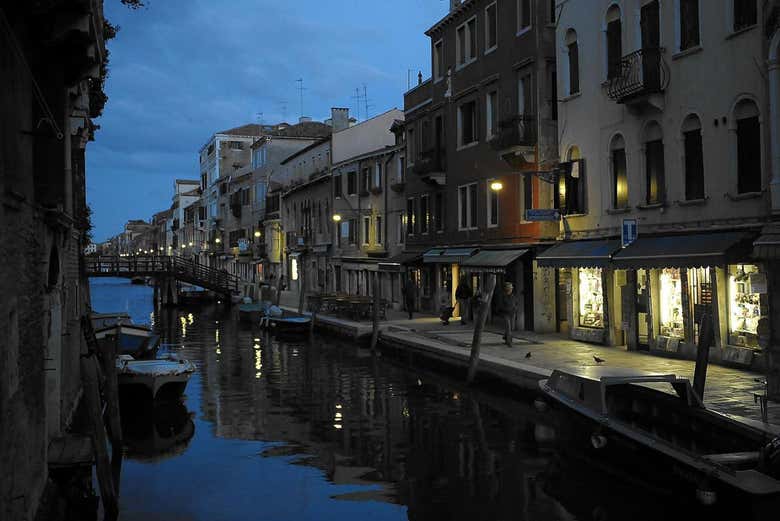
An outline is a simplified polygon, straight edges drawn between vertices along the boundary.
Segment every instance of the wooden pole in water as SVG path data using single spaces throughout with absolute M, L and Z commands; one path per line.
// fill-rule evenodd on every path
M 101 497 L 104 509 L 106 521 L 115 521 L 118 516 L 118 501 L 106 444 L 107 437 L 102 417 L 97 367 L 93 354 L 81 358 L 80 365 L 84 389 L 84 398 L 91 424 L 93 447 L 95 453 L 96 469 Z
M 478 304 L 473 336 L 470 359 L 467 377 L 467 383 L 471 384 L 475 377 L 479 360 L 481 345 L 481 338 L 487 315 L 495 288 L 496 282 L 496 275 L 492 273 L 488 275 L 486 288 L 480 295 Z
M 700 321 L 699 330 L 699 340 L 697 346 L 697 353 L 694 374 L 693 388 L 701 400 L 704 401 L 704 391 L 708 364 L 709 348 L 713 341 L 714 335 L 713 321 L 710 313 L 703 313 Z
M 379 272 L 374 273 L 372 288 L 373 295 L 372 310 L 372 334 L 370 348 L 372 353 L 374 353 L 378 342 L 379 324 L 379 307 L 380 305 Z
M 301 314 L 303 313 L 305 301 L 305 287 L 306 279 L 305 275 L 306 271 L 306 266 L 305 257 L 303 253 L 301 253 L 300 258 L 300 263 L 298 271 L 299 273 L 299 294 L 298 313 Z
M 121 447 L 123 439 L 121 425 L 118 394 L 118 379 L 116 369 L 116 357 L 119 350 L 121 327 L 117 325 L 113 341 L 106 341 L 100 354 L 105 380 L 105 396 L 107 404 L 107 410 L 109 422 L 109 432 L 112 445 Z

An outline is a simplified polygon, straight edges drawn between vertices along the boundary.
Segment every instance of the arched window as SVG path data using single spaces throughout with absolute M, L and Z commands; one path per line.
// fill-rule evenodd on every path
M 689 115 L 684 121 L 681 129 L 683 138 L 684 152 L 685 200 L 691 200 L 704 199 L 705 195 L 704 184 L 703 149 L 702 144 L 701 123 L 699 119 L 696 115 Z
M 612 189 L 613 209 L 623 209 L 628 208 L 628 190 L 627 165 L 625 147 L 625 142 L 622 136 L 619 134 L 614 136 L 610 144 L 610 158 L 612 171 L 613 191 Z
M 555 203 L 557 208 L 565 215 L 578 214 L 582 214 L 586 212 L 585 203 L 584 161 L 582 161 L 581 153 L 578 146 L 574 145 L 568 149 L 566 156 L 567 158 L 563 172 L 558 179 L 558 192 Z
M 754 101 L 747 99 L 743 99 L 736 106 L 734 112 L 734 119 L 736 120 L 737 164 L 738 193 L 761 192 L 761 146 L 759 112 L 758 108 Z
M 643 139 L 644 144 L 645 162 L 646 186 L 646 204 L 658 204 L 664 202 L 665 198 L 665 183 L 664 150 L 661 126 L 656 122 L 652 120 L 645 128 Z
M 606 14 L 606 43 L 607 79 L 617 78 L 620 74 L 620 64 L 622 56 L 622 38 L 621 15 L 620 9 L 617 5 L 613 4 L 608 10 Z
M 568 56 L 568 73 L 569 84 L 568 95 L 579 93 L 580 89 L 579 80 L 579 57 L 577 35 L 575 29 L 569 29 L 566 34 L 565 42 Z

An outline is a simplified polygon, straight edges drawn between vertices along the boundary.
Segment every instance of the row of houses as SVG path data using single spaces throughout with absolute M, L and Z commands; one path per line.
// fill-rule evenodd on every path
M 257 282 L 285 276 L 289 289 L 370 294 L 374 276 L 379 278 L 382 297 L 401 308 L 403 281 L 408 277 L 418 286 L 416 308 L 435 312 L 442 299 L 451 299 L 462 280 L 478 291 L 489 272 L 514 285 L 519 304 L 514 327 L 539 332 L 562 332 L 580 340 L 693 357 L 702 315 L 711 314 L 716 329 L 712 360 L 769 370 L 774 393 L 778 393 L 779 345 L 778 231 L 775 221 L 780 209 L 780 85 L 778 3 L 753 0 L 465 0 L 452 0 L 447 14 L 428 29 L 432 75 L 404 94 L 404 107 L 354 125 L 346 109 L 333 109 L 329 122 L 271 126 L 248 125 L 213 135 L 200 151 L 200 180 L 189 185 L 193 199 L 179 219 L 169 215 L 157 242 L 144 249 L 196 256 L 203 262 L 224 266 Z

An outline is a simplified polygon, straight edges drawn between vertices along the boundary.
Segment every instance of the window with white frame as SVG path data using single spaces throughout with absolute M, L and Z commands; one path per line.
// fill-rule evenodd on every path
M 498 133 L 498 90 L 493 90 L 486 95 L 486 137 L 488 140 Z
M 485 12 L 485 53 L 497 47 L 497 3 L 495 2 L 486 7 Z
M 364 245 L 370 244 L 370 234 L 371 220 L 370 216 L 365 216 L 362 218 L 363 224 L 363 232 L 362 241 Z
M 477 48 L 476 41 L 476 17 L 472 17 L 470 20 L 459 26 L 456 30 L 456 38 L 457 42 L 456 51 L 456 58 L 458 66 L 464 66 L 476 59 Z
M 406 225 L 406 231 L 407 235 L 415 235 L 416 213 L 416 201 L 414 197 L 407 198 Z
M 487 227 L 497 227 L 499 223 L 499 191 L 490 188 L 490 186 L 493 180 L 488 180 L 487 185 L 489 188 L 487 191 Z
M 383 244 L 382 221 L 382 216 L 379 215 L 375 217 L 375 242 L 379 245 Z
M 532 24 L 532 4 L 531 0 L 517 0 L 518 34 L 523 33 L 529 30 Z
M 566 63 L 568 67 L 568 90 L 567 95 L 573 95 L 579 93 L 580 89 L 579 80 L 579 58 L 577 34 L 573 29 L 569 29 L 566 34 L 566 50 L 568 59 Z
M 476 110 L 476 101 L 474 100 L 461 104 L 458 109 L 458 146 L 464 146 L 477 141 Z
M 606 75 L 607 79 L 612 79 L 618 77 L 621 71 L 622 47 L 622 34 L 621 13 L 620 8 L 616 5 L 612 5 L 608 10 L 606 16 L 606 30 L 605 34 L 606 42 L 606 62 L 607 68 Z
M 429 231 L 430 215 L 429 200 L 429 196 L 427 194 L 420 196 L 420 216 L 419 214 L 420 230 L 421 234 L 427 234 Z
M 444 72 L 444 63 L 443 40 L 439 40 L 434 43 L 433 50 L 433 74 L 434 80 L 439 80 L 443 78 Z
M 459 186 L 458 190 L 459 230 L 466 230 L 475 229 L 477 225 L 477 203 L 476 199 L 477 183 L 471 183 Z
M 681 51 L 699 46 L 700 42 L 699 11 L 699 0 L 677 0 L 679 9 L 678 14 L 678 23 L 677 28 L 679 37 L 678 40 L 678 50 Z
M 376 161 L 374 169 L 374 173 L 373 188 L 376 189 L 380 189 L 382 186 L 382 161 Z
M 533 104 L 532 78 L 530 70 L 525 69 L 518 72 L 518 115 L 522 116 L 531 115 L 533 112 Z

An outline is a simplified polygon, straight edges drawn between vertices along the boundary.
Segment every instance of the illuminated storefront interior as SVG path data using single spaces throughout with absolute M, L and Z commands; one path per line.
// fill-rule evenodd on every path
M 596 328 L 604 328 L 604 319 L 602 283 L 602 268 L 578 268 L 579 310 L 579 325 L 583 327 Z
M 758 326 L 761 319 L 766 319 L 768 312 L 766 304 L 762 303 L 762 297 L 766 297 L 767 287 L 766 274 L 762 272 L 758 266 L 746 264 L 728 265 L 729 298 L 729 343 L 736 346 L 745 347 L 758 347 Z
M 660 271 L 659 277 L 660 307 L 659 305 L 660 317 L 660 334 L 664 336 L 679 338 L 685 338 L 683 315 L 681 274 L 679 268 L 665 268 Z

